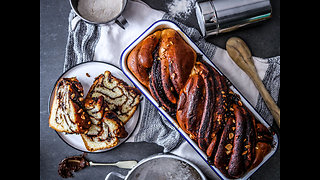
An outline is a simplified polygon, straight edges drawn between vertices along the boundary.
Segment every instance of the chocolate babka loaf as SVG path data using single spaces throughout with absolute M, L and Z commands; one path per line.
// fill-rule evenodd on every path
M 237 178 L 241 177 L 249 170 L 257 166 L 269 152 L 272 146 L 272 135 L 270 131 L 259 122 L 256 121 L 254 115 L 244 106 L 239 97 L 229 88 L 230 84 L 225 77 L 209 64 L 187 44 L 177 31 L 170 29 L 163 29 L 155 32 L 147 37 L 136 46 L 130 53 L 127 59 L 127 65 L 129 69 L 133 74 L 144 86 L 148 88 L 150 93 L 158 103 L 172 118 L 176 119 L 181 129 L 189 135 L 191 139 L 195 141 L 200 149 L 207 154 L 209 162 L 221 171 L 226 177 L 233 178 Z

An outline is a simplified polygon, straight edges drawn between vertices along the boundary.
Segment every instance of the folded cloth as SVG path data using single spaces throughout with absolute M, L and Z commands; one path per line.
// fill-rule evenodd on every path
M 207 42 L 195 28 L 188 27 L 161 11 L 155 10 L 151 8 L 142 1 L 134 0 L 130 0 L 123 14 L 129 24 L 125 31 L 116 24 L 99 25 L 99 26 L 86 23 L 76 16 L 72 9 L 69 15 L 69 30 L 64 67 L 64 72 L 78 63 L 89 61 L 104 61 L 114 65 L 120 68 L 120 58 L 122 51 L 153 23 L 158 20 L 163 19 L 168 19 L 177 23 L 183 30 L 216 65 L 244 95 L 252 105 L 255 105 L 259 113 L 271 124 L 273 119 L 271 115 L 254 85 L 247 75 L 239 69 L 239 68 L 230 58 L 225 50 Z M 142 141 L 154 143 L 164 147 L 164 152 L 171 152 L 175 154 L 188 159 L 195 163 L 205 172 L 208 177 L 216 177 L 214 173 L 195 151 L 188 144 L 168 121 L 158 113 L 157 109 L 145 98 L 141 104 L 142 114 L 138 125 L 132 136 L 126 141 L 131 142 L 142 142 Z M 280 84 L 280 56 L 265 59 L 253 57 L 259 75 L 274 99 L 278 99 Z

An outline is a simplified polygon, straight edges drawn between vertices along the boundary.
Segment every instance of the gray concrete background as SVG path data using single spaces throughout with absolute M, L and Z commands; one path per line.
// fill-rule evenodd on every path
M 61 74 L 63 66 L 67 39 L 68 21 L 68 15 L 71 9 L 67 0 L 51 1 L 53 0 L 40 0 L 40 179 L 61 179 L 57 172 L 59 162 L 65 157 L 73 155 L 79 155 L 82 153 L 74 149 L 63 142 L 53 130 L 48 127 L 48 98 L 57 79 Z M 273 9 L 273 18 L 256 26 L 240 29 L 236 31 L 207 38 L 207 41 L 224 48 L 226 40 L 232 36 L 238 36 L 245 40 L 251 49 L 254 56 L 263 57 L 270 57 L 280 55 L 280 1 L 275 0 L 271 1 Z M 117 148 L 106 153 L 93 154 L 89 154 L 88 158 L 93 161 L 108 162 L 113 162 L 130 159 L 140 160 L 153 154 L 162 152 L 162 147 L 155 144 L 143 143 L 125 143 Z M 254 174 L 250 179 L 280 179 L 280 147 L 275 155 Z M 76 173 L 74 179 L 104 179 L 109 172 L 114 171 L 126 174 L 127 170 L 120 169 L 115 167 L 90 167 Z M 143 0 L 153 8 L 167 11 L 167 3 L 173 0 Z M 183 23 L 198 28 L 195 16 L 192 14 L 191 18 Z

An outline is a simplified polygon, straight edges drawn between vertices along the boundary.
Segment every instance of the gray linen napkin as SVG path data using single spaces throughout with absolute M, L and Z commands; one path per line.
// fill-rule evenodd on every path
M 140 127 L 134 138 L 134 142 L 142 142 L 142 141 L 154 143 L 164 147 L 164 152 L 169 152 L 182 142 L 182 137 L 168 121 L 158 113 L 157 109 L 148 101 L 146 101 L 144 111 L 140 120 Z M 100 27 L 86 23 L 81 20 L 73 30 L 71 20 L 77 15 L 71 10 L 69 17 L 69 31 L 65 57 L 64 70 L 65 71 L 77 64 L 82 62 L 93 61 L 94 59 L 94 54 L 96 45 L 99 40 L 101 32 L 100 31 Z M 273 98 L 277 101 L 280 87 L 280 56 L 267 59 L 269 65 L 264 77 L 263 82 Z M 188 27 L 178 22 L 168 14 L 164 14 L 163 19 L 168 19 L 178 24 L 184 31 L 211 60 L 214 57 L 218 48 L 214 45 L 205 41 L 205 40 L 195 28 Z M 272 123 L 272 116 L 263 101 L 260 95 L 259 95 L 256 108 L 261 115 L 270 123 Z
M 68 32 L 68 36 L 66 48 L 66 52 L 63 72 L 64 72 L 69 69 L 75 65 L 83 62 L 92 61 L 94 56 L 94 51 L 97 43 L 100 37 L 100 26 L 96 26 L 91 24 L 89 24 L 83 21 L 82 20 L 78 22 L 74 29 L 73 29 L 72 25 L 72 21 L 76 16 L 76 14 L 72 10 L 70 11 L 68 21 L 69 21 Z

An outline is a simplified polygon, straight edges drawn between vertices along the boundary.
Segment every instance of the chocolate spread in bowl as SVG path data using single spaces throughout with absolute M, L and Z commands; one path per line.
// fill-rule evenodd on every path
M 85 157 L 86 153 L 85 153 L 80 156 L 74 156 L 68 157 L 64 159 L 59 163 L 58 172 L 61 177 L 66 178 L 73 177 L 72 171 L 76 172 L 80 170 L 85 168 L 85 167 L 89 166 L 89 162 Z

